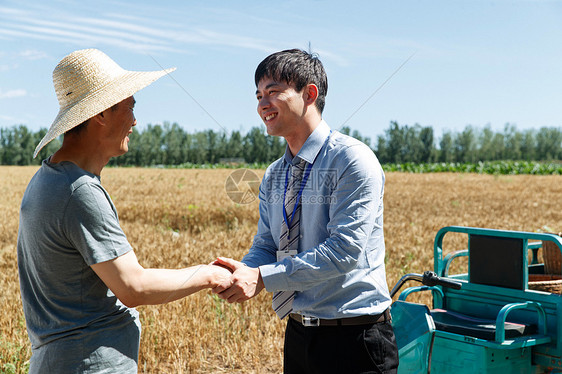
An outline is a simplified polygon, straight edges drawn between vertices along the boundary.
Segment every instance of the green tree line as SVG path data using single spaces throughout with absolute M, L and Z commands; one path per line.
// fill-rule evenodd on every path
M 391 122 L 389 128 L 385 130 L 384 135 L 378 137 L 375 151 L 381 163 L 412 163 L 416 164 L 441 162 L 446 163 L 473 163 L 481 161 L 515 160 L 532 161 L 554 161 L 562 159 L 562 128 L 544 127 L 537 130 L 531 129 L 519 132 L 514 125 L 506 124 L 502 132 L 494 132 L 489 126 L 479 129 L 470 125 L 460 132 L 445 131 L 437 141 L 432 127 L 400 125 L 396 122 Z
M 402 125 L 392 121 L 389 126 L 376 140 L 376 144 L 372 145 L 370 137 L 364 137 L 357 130 L 353 131 L 348 127 L 340 128 L 341 132 L 352 136 L 362 141 L 373 149 L 382 164 L 423 163 L 473 163 L 481 161 L 512 160 L 535 161 L 550 161 L 562 159 L 562 128 L 545 127 L 535 130 L 518 131 L 514 125 L 506 124 L 503 131 L 495 132 L 488 126 L 481 129 L 469 125 L 461 132 L 445 131 L 438 140 L 432 127 Z M 176 123 L 171 124 L 166 122 L 161 125 L 147 125 L 142 131 L 135 128 L 130 136 L 129 153 L 111 160 L 109 165 L 134 166 L 175 165 L 190 164 L 215 164 L 232 160 L 243 160 L 247 163 L 267 164 L 280 157 L 284 153 L 285 143 L 283 139 L 267 135 L 264 127 L 254 127 L 244 134 L 239 131 L 227 132 L 210 130 L 188 132 Z M 56 139 L 41 151 L 36 159 L 32 158 L 34 149 L 46 132 L 46 128 L 32 133 L 24 124 L 8 128 L 0 129 L 0 165 L 36 165 L 59 148 L 63 138 Z

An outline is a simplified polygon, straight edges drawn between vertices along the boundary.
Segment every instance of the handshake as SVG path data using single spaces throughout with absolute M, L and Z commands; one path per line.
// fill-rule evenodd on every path
M 265 287 L 260 272 L 259 268 L 251 268 L 241 262 L 228 258 L 220 257 L 212 263 L 206 266 L 207 274 L 207 287 L 211 287 L 213 292 L 221 298 L 231 303 L 237 302 L 241 303 L 254 297 Z

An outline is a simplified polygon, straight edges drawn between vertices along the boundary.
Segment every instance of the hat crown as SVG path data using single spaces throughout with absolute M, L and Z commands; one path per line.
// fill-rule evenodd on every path
M 65 57 L 56 67 L 53 72 L 53 81 L 55 90 L 61 110 L 73 105 L 84 97 L 94 92 L 99 90 L 127 72 L 123 69 L 108 56 L 104 53 L 96 49 L 86 49 L 73 52 Z
M 96 49 L 84 49 L 72 53 L 63 58 L 53 71 L 53 81 L 60 108 L 59 112 L 51 126 L 34 151 L 34 158 L 44 146 L 57 137 L 134 94 L 166 74 L 175 70 L 174 68 L 158 71 L 128 71 L 123 69 L 104 53 Z

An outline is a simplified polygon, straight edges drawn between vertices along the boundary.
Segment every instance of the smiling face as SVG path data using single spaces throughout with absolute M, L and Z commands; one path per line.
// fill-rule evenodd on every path
M 129 136 L 132 132 L 132 127 L 136 125 L 136 120 L 133 112 L 135 103 L 135 98 L 132 96 L 117 104 L 113 107 L 108 109 L 102 113 L 107 125 L 105 140 L 105 146 L 107 151 L 111 157 L 119 156 L 128 152 L 128 148 Z
M 276 81 L 269 77 L 265 77 L 259 81 L 256 92 L 256 97 L 258 101 L 257 110 L 260 117 L 266 126 L 269 135 L 281 136 L 286 138 L 295 136 L 298 131 L 306 110 L 305 99 L 304 101 L 303 91 L 299 92 L 292 86 L 284 82 Z

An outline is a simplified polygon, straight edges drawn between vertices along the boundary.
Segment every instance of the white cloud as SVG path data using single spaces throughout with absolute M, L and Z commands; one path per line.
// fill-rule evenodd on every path
M 6 99 L 20 97 L 27 96 L 27 91 L 24 89 L 16 89 L 14 90 L 10 90 L 3 92 L 5 91 L 0 90 L 0 99 Z
M 0 113 L 0 119 L 1 121 L 12 122 L 18 122 L 19 120 L 18 118 L 11 116 L 1 115 Z
M 26 50 L 19 53 L 20 56 L 28 60 L 37 60 L 46 58 L 49 56 L 44 52 L 36 50 Z
M 4 7 L 0 7 L 0 14 L 4 14 L 12 17 L 21 16 L 25 16 L 26 14 L 26 12 L 22 10 L 12 8 Z
M 113 13 L 100 15 L 92 14 L 85 18 L 62 10 L 48 12 L 44 9 L 36 8 L 25 11 L 0 7 L 0 39 L 22 38 L 58 42 L 63 42 L 82 45 L 87 44 L 94 46 L 101 45 L 110 45 L 146 53 L 158 51 L 163 51 L 186 54 L 189 49 L 183 48 L 180 44 L 217 45 L 257 50 L 268 52 L 272 51 L 271 42 L 253 37 L 213 31 L 208 29 L 186 28 L 185 24 L 170 22 L 164 24 L 149 18 L 144 18 L 131 15 L 126 16 Z M 25 57 L 39 59 L 47 56 L 37 51 L 29 51 Z
M 233 19 L 243 19 L 251 23 L 264 22 L 261 18 L 252 16 L 245 13 L 229 9 L 207 9 L 204 15 L 198 14 L 181 14 L 176 11 L 165 10 L 161 7 L 145 6 L 142 14 L 158 14 L 165 13 L 166 17 L 149 17 L 117 11 L 109 12 L 101 7 L 99 11 L 88 6 L 76 6 L 64 8 L 37 4 L 24 10 L 4 7 L 0 7 L 0 39 L 16 40 L 27 39 L 94 47 L 111 46 L 146 54 L 161 52 L 169 52 L 181 54 L 190 54 L 191 46 L 203 46 L 236 48 L 271 53 L 287 45 L 286 41 L 272 40 L 226 31 L 222 24 Z M 322 49 L 321 57 L 331 60 L 340 65 L 349 65 L 348 57 Z M 39 51 L 29 50 L 22 57 L 30 59 L 38 59 L 48 57 Z M 214 21 L 214 27 L 201 27 L 200 17 L 207 19 L 209 15 Z M 117 7 L 127 5 L 117 3 Z M 191 22 L 186 23 L 186 16 Z M 282 28 L 282 23 L 275 25 Z

